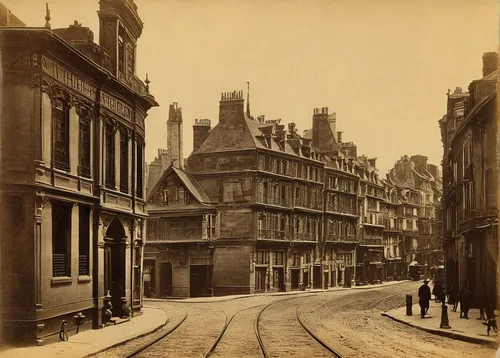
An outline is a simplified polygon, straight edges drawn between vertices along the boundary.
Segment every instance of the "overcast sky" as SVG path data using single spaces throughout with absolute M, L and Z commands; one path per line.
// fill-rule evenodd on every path
M 300 132 L 311 127 L 313 107 L 327 107 L 337 114 L 337 130 L 344 131 L 343 140 L 357 142 L 358 153 L 377 158 L 380 174 L 384 175 L 403 154 L 420 154 L 428 156 L 431 163 L 440 164 L 442 153 L 438 121 L 446 111 L 446 91 L 460 86 L 466 89 L 471 80 L 481 77 L 483 52 L 497 51 L 497 4 L 495 0 L 423 0 L 413 1 L 391 0 L 266 0 L 243 1 L 219 0 L 136 0 L 138 11 L 144 23 L 144 32 L 138 43 L 137 75 L 142 79 L 149 73 L 151 91 L 161 105 L 151 111 L 147 120 L 146 141 L 148 162 L 155 158 L 158 148 L 166 148 L 166 124 L 169 103 L 176 102 L 183 108 L 184 130 L 184 156 L 192 152 L 192 126 L 195 118 L 210 118 L 214 126 L 218 119 L 218 103 L 221 91 L 246 90 L 246 80 L 251 82 L 251 108 L 253 116 L 263 114 L 269 119 L 282 118 L 282 123 L 296 122 Z M 52 28 L 66 27 L 76 20 L 92 29 L 98 43 L 98 0 L 49 0 Z M 0 0 L 29 26 L 44 26 L 45 0 Z

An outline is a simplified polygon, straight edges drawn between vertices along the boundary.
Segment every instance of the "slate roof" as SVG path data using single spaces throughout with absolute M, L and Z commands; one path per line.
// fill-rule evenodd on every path
M 160 186 L 168 176 L 172 172 L 176 174 L 181 181 L 185 187 L 195 198 L 199 203 L 204 204 L 210 204 L 210 200 L 208 196 L 205 192 L 202 187 L 191 174 L 186 172 L 181 169 L 174 167 L 171 164 L 162 174 L 159 178 L 151 191 L 148 195 L 148 200 L 157 191 Z

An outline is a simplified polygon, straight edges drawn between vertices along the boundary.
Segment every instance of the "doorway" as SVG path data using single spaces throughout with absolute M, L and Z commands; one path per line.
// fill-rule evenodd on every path
M 213 265 L 190 265 L 190 297 L 205 297 L 210 295 L 210 291 L 212 278 Z
M 291 269 L 291 289 L 294 290 L 298 290 L 299 288 L 299 281 L 300 269 Z
M 321 273 L 321 266 L 313 266 L 313 288 L 316 289 L 321 289 L 321 278 L 322 280 Z
M 169 262 L 165 263 L 161 263 L 160 266 L 160 287 L 159 291 L 160 297 L 165 297 L 172 296 L 172 264 Z
M 273 271 L 273 278 L 274 280 L 273 285 L 274 289 L 278 289 L 280 291 L 285 291 L 284 277 L 284 273 L 282 268 L 274 268 Z
M 126 288 L 125 282 L 125 269 L 126 257 L 125 253 L 126 243 L 126 233 L 119 219 L 115 218 L 108 227 L 105 237 L 104 254 L 104 279 L 105 293 L 109 293 L 111 295 L 112 313 L 114 317 L 119 317 L 123 316 L 121 298 L 126 296 L 125 292 Z

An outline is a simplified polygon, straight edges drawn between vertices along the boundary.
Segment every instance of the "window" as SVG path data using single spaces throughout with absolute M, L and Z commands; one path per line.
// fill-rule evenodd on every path
M 234 201 L 233 194 L 233 183 L 223 183 L 223 202 L 232 202 Z
M 91 155 L 90 152 L 90 138 L 91 134 L 90 125 L 90 118 L 88 118 L 88 112 L 85 111 L 80 117 L 79 124 L 80 133 L 79 140 L 79 175 L 85 177 L 89 178 L 90 176 Z
M 267 264 L 268 262 L 267 251 L 258 251 L 257 254 L 257 259 L 256 264 L 261 264 L 259 265 Z
M 124 193 L 128 193 L 128 154 L 128 135 L 125 129 L 120 132 L 120 191 Z
M 52 205 L 52 277 L 71 277 L 71 218 L 72 204 L 53 202 Z
M 283 252 L 281 251 L 277 251 L 273 252 L 273 265 L 283 265 Z
M 120 74 L 124 75 L 125 73 L 125 49 L 124 40 L 123 38 L 125 34 L 125 31 L 123 27 L 119 25 L 118 34 L 118 70 Z
M 181 204 L 185 204 L 185 192 L 183 187 L 179 187 L 178 192 L 178 203 Z
M 162 194 L 163 202 L 164 204 L 168 205 L 169 203 L 169 197 L 168 190 L 163 190 L 163 196 Z
M 137 172 L 136 183 L 137 181 L 136 193 L 137 197 L 142 198 L 143 198 L 143 166 L 144 162 L 143 153 L 143 144 L 142 140 L 138 140 L 136 143 L 137 147 L 137 160 L 136 162 Z
M 133 76 L 135 71 L 134 51 L 134 47 L 130 44 L 128 44 L 127 47 L 127 73 L 129 78 Z
M 300 254 L 296 253 L 294 253 L 292 257 L 292 266 L 300 266 Z
M 89 258 L 90 246 L 90 208 L 85 206 L 79 206 L 79 268 L 78 275 L 89 275 L 89 264 L 90 256 Z
M 52 111 L 54 127 L 54 166 L 59 169 L 69 171 L 69 108 L 68 104 L 61 101 L 56 100 Z
M 114 131 L 111 125 L 107 125 L 105 131 L 105 140 L 106 152 L 105 163 L 106 177 L 105 184 L 107 188 L 114 189 L 115 187 L 115 140 Z

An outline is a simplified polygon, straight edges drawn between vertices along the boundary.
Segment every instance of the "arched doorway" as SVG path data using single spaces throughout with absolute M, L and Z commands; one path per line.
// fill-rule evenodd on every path
M 105 293 L 109 292 L 111 296 L 112 312 L 114 317 L 121 317 L 123 313 L 121 307 L 121 298 L 125 297 L 126 283 L 125 276 L 126 272 L 125 268 L 126 258 L 126 236 L 124 228 L 120 221 L 116 217 L 109 226 L 106 232 L 104 250 L 104 275 Z

